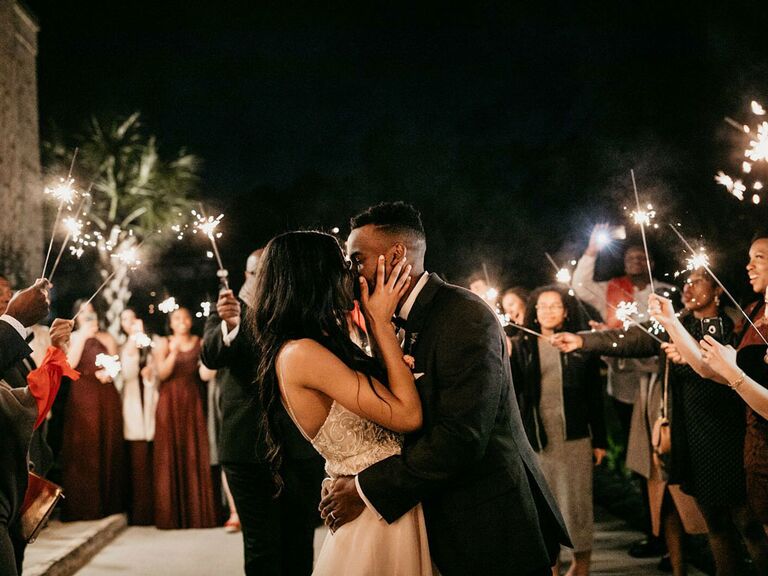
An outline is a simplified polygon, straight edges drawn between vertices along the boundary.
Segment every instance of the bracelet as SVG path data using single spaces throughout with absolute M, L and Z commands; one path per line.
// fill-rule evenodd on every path
M 738 391 L 739 388 L 744 381 L 745 377 L 745 374 L 743 370 L 740 373 L 739 377 L 734 381 L 733 382 L 729 382 L 728 385 L 731 389 Z

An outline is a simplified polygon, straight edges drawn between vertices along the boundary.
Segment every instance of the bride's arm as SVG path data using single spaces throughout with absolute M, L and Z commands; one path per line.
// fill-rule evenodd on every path
M 278 369 L 283 385 L 289 387 L 299 386 L 320 391 L 333 399 L 352 412 L 397 432 L 409 432 L 420 428 L 422 423 L 421 403 L 410 368 L 403 359 L 403 354 L 391 323 L 391 318 L 398 303 L 407 290 L 410 280 L 410 265 L 404 270 L 404 259 L 393 269 L 388 280 L 384 282 L 384 260 L 380 257 L 375 291 L 369 295 L 367 285 L 361 279 L 361 300 L 366 316 L 369 333 L 375 341 L 380 356 L 386 368 L 389 388 L 374 378 L 353 370 L 327 349 L 313 340 L 303 339 L 289 343 L 283 348 L 278 359 Z

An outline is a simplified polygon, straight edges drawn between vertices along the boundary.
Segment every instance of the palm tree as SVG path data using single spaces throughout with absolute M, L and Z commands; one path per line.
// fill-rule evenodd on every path
M 88 132 L 74 139 L 72 145 L 79 147 L 75 172 L 86 176 L 82 182 L 92 181 L 88 218 L 98 230 L 98 249 L 102 280 L 115 273 L 101 294 L 108 306 L 106 317 L 110 333 L 119 334 L 119 317 L 131 296 L 128 266 L 114 256 L 143 243 L 142 253 L 158 251 L 172 239 L 170 234 L 156 232 L 165 229 L 182 214 L 189 214 L 199 179 L 200 159 L 182 149 L 167 159 L 160 156 L 156 138 L 143 130 L 139 111 L 127 117 L 119 117 L 107 122 L 91 117 Z M 61 137 L 44 144 L 47 173 L 62 174 L 71 160 L 73 146 L 65 146 Z

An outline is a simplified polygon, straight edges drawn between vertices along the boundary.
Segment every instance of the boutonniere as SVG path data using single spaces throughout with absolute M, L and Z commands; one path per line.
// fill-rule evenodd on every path
M 406 348 L 405 347 L 406 352 L 410 354 L 417 342 L 419 334 L 418 332 L 413 332 L 411 333 L 410 333 Z

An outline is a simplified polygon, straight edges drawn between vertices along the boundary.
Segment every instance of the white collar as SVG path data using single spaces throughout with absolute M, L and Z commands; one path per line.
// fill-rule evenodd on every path
M 403 304 L 398 314 L 400 318 L 407 320 L 411 310 L 419 294 L 426 284 L 429 278 L 429 273 L 425 271 L 422 275 L 404 303 Z

